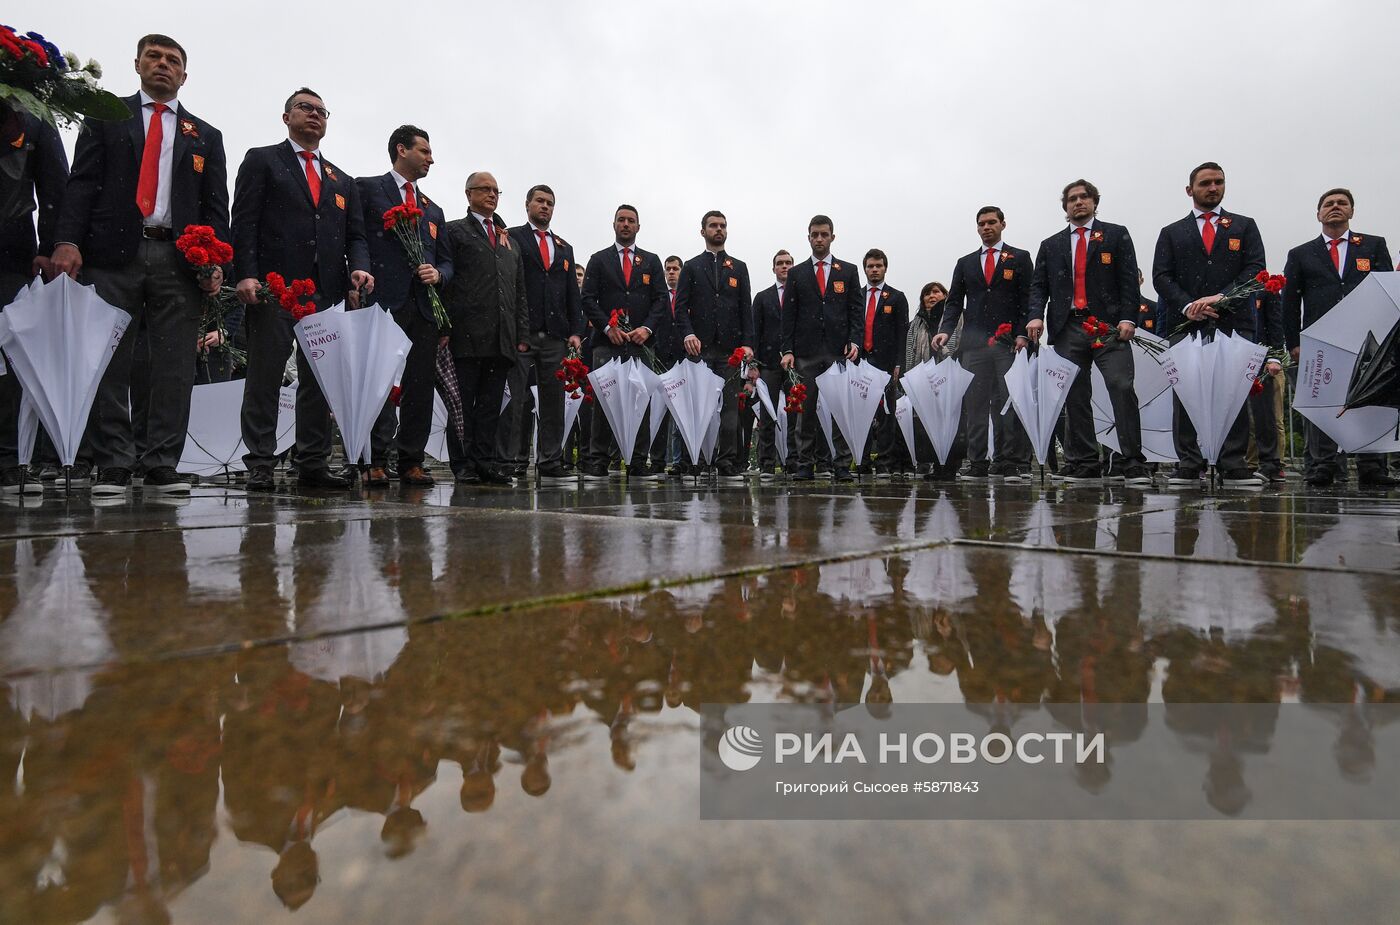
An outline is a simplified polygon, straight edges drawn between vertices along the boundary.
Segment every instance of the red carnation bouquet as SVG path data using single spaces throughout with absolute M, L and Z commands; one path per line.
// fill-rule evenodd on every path
M 1090 315 L 1080 324 L 1083 331 L 1094 338 L 1090 345 L 1092 349 L 1101 349 L 1109 343 L 1109 336 L 1114 329 L 1109 324 L 1100 320 L 1096 316 Z
M 998 343 L 1002 343 L 1008 346 L 1014 346 L 1015 339 L 1013 335 L 1014 328 L 1012 324 L 1008 323 L 1001 323 L 996 329 L 993 335 L 987 341 L 988 346 L 994 346 Z
M 288 284 L 280 274 L 271 272 L 266 275 L 265 281 L 258 291 L 260 301 L 277 304 L 292 315 L 295 321 L 299 321 L 316 311 L 315 305 L 310 301 L 303 303 L 299 300 L 315 295 L 315 283 L 309 279 L 297 279 Z
M 608 326 L 615 328 L 625 334 L 629 334 L 634 330 L 632 326 L 626 309 L 613 309 L 610 314 Z M 663 369 L 654 351 L 649 347 L 643 344 L 638 346 L 643 357 L 654 372 L 661 373 Z
M 755 375 L 758 367 L 756 360 L 751 360 L 743 347 L 736 347 L 727 359 L 727 366 L 734 371 L 734 378 L 742 381 Z
M 787 373 L 788 389 L 784 409 L 787 414 L 802 414 L 807 394 L 807 389 L 800 375 L 793 369 L 789 369 Z
M 591 382 L 587 379 L 590 369 L 583 361 L 578 348 L 570 347 L 568 352 L 560 367 L 555 373 L 555 377 L 563 383 L 563 388 L 570 398 L 577 399 L 581 397 L 585 402 L 592 403 L 594 400 Z
M 422 210 L 405 204 L 400 204 L 389 209 L 383 213 L 383 230 L 394 232 L 404 249 L 411 268 L 416 272 L 418 267 L 427 262 L 424 255 L 424 249 L 419 228 L 419 222 L 423 215 Z M 451 323 L 436 287 L 430 285 L 426 287 L 435 320 L 440 330 L 451 328 Z
M 233 258 L 233 249 L 229 244 L 218 239 L 216 232 L 211 226 L 188 225 L 174 243 L 199 280 L 209 280 L 217 268 L 230 264 Z M 204 308 L 201 324 L 201 332 L 217 331 L 221 344 L 237 366 L 246 365 L 246 353 L 233 346 L 224 320 L 233 306 L 236 297 L 232 288 L 222 286 L 218 293 L 205 293 Z
M 1250 280 L 1232 286 L 1222 294 L 1222 298 L 1212 306 L 1221 315 L 1231 314 L 1240 305 L 1252 301 L 1253 297 L 1262 292 L 1273 294 L 1281 293 L 1286 285 L 1286 276 L 1271 274 L 1266 269 L 1260 271 Z M 1199 321 L 1186 321 L 1179 325 L 1171 332 L 1171 336 L 1189 329 L 1198 324 L 1204 324 L 1207 329 L 1213 329 L 1217 319 L 1203 318 Z

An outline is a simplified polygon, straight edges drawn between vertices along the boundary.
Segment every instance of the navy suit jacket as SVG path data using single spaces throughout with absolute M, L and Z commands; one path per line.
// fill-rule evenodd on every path
M 317 288 L 315 300 L 319 306 L 333 305 L 346 299 L 352 270 L 370 271 L 370 260 L 356 182 L 323 158 L 319 203 L 313 203 L 302 163 L 287 140 L 272 145 L 248 150 L 236 178 L 232 213 L 235 281 L 248 278 L 264 279 L 268 272 L 279 272 L 288 282 L 306 277 L 314 281 Z
M 683 264 L 677 287 L 675 319 L 676 339 L 682 342 L 686 336 L 694 335 L 700 339 L 705 355 L 729 355 L 737 346 L 753 346 L 754 332 L 749 274 L 745 263 L 723 252 L 712 256 L 707 250 Z
M 1216 234 L 1211 252 L 1206 252 L 1197 220 L 1193 212 L 1162 229 L 1158 238 L 1153 266 L 1153 282 L 1160 301 L 1167 306 L 1168 330 L 1160 333 L 1164 336 L 1187 321 L 1182 311 L 1194 300 L 1223 292 L 1235 285 L 1247 282 L 1267 267 L 1263 242 L 1255 223 L 1250 217 L 1217 209 Z M 1214 325 L 1222 331 L 1252 333 L 1253 317 L 1248 305 L 1237 305 L 1234 309 L 1222 313 Z
M 1095 219 L 1086 240 L 1085 286 L 1087 301 L 1087 313 L 1113 326 L 1125 320 L 1140 325 L 1140 293 L 1137 277 L 1138 269 L 1134 245 L 1126 227 Z M 1050 341 L 1057 341 L 1071 314 L 1074 295 L 1073 251 L 1076 245 L 1072 229 L 1068 227 L 1041 242 L 1035 262 L 1029 319 L 1044 320 Z
M 54 238 L 68 175 L 68 161 L 60 136 L 54 127 L 30 114 L 11 110 L 0 129 L 0 270 L 29 277 L 34 258 L 37 254 L 50 255 L 55 242 Z M 38 236 L 36 240 L 36 210 Z
M 793 353 L 797 359 L 823 360 L 841 358 L 849 344 L 860 344 L 863 330 L 862 291 L 857 265 L 831 256 L 824 296 L 818 286 L 811 256 L 790 268 L 783 304 L 781 353 Z
M 1029 317 L 1034 266 L 1029 251 L 1003 244 L 1002 253 L 989 286 L 986 280 L 981 247 L 956 262 L 938 333 L 954 334 L 959 317 L 964 317 L 963 345 L 983 343 L 992 336 L 999 325 L 1010 322 L 1015 336 L 1025 336 L 1025 325 Z
M 356 180 L 366 231 L 371 273 L 375 280 L 373 300 L 393 312 L 411 301 L 425 320 L 435 321 L 427 290 L 412 266 L 396 231 L 383 229 L 383 215 L 387 210 L 403 203 L 403 194 L 389 172 L 376 177 L 361 177 Z M 454 270 L 449 248 L 442 236 L 447 223 L 442 208 L 423 194 L 421 187 L 415 184 L 417 206 L 425 213 L 419 220 L 419 237 L 423 247 L 424 261 L 434 266 L 442 275 L 441 287 L 445 287 L 452 277 Z
M 876 309 L 872 326 L 872 350 L 862 352 L 862 356 L 883 371 L 893 373 L 894 369 L 903 366 L 909 321 L 909 304 L 904 292 L 884 284 Z M 868 308 L 869 294 L 868 289 L 862 293 L 862 324 L 860 345 L 864 348 L 864 321 Z
M 583 336 L 586 332 L 586 324 L 583 317 L 580 291 L 575 276 L 576 259 L 572 246 L 550 230 L 549 234 L 554 244 L 554 257 L 548 270 L 544 266 L 539 247 L 539 240 L 531 226 L 527 224 L 509 229 L 509 233 L 523 259 L 524 279 L 532 331 L 544 330 L 549 336 L 562 340 L 574 335 Z
M 591 256 L 587 265 L 581 297 L 583 311 L 593 328 L 592 348 L 612 345 L 605 333 L 612 311 L 620 309 L 625 312 L 632 328 L 650 327 L 655 341 L 656 325 L 662 324 L 661 313 L 669 314 L 669 298 L 661 260 L 657 255 L 633 246 L 632 255 L 634 264 L 629 283 L 624 281 L 619 253 L 613 244 Z M 629 347 L 624 350 L 629 356 L 639 352 Z
M 765 369 L 776 369 L 781 360 L 782 328 L 782 308 L 778 295 L 777 283 L 759 292 L 755 298 L 752 309 L 754 325 L 754 341 L 751 345 L 761 367 Z
M 1321 235 L 1289 251 L 1284 271 L 1287 282 L 1283 294 L 1283 320 L 1286 344 L 1290 349 L 1299 346 L 1301 329 L 1317 321 L 1358 285 L 1370 272 L 1389 272 L 1393 269 L 1385 238 L 1349 231 L 1345 266 L 1340 276 L 1331 261 L 1330 249 L 1322 240 Z
M 135 259 L 142 236 L 143 218 L 135 200 L 145 136 L 139 93 L 125 98 L 132 117 L 122 121 L 84 119 L 76 143 L 74 157 L 54 242 L 76 244 L 86 265 L 111 269 L 124 267 Z M 170 194 L 172 230 L 178 236 L 188 224 L 211 226 L 220 240 L 229 241 L 229 205 L 225 153 L 220 131 L 189 112 L 177 100 Z

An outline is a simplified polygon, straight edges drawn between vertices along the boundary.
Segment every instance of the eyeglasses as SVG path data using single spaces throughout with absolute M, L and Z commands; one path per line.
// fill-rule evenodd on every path
M 293 104 L 293 108 L 309 114 L 317 114 L 324 119 L 329 118 L 330 114 L 329 110 L 323 107 L 314 105 L 304 101 L 299 101 Z
M 499 197 L 502 191 L 499 188 L 483 186 L 474 186 L 472 187 L 467 187 L 468 191 L 476 191 L 489 193 Z

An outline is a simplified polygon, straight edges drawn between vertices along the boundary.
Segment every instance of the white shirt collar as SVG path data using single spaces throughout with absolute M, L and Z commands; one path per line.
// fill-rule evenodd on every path
M 415 195 L 418 193 L 416 182 L 410 181 L 398 174 L 395 170 L 391 169 L 389 172 L 395 183 L 396 187 L 401 191 L 406 183 L 412 183 L 415 191 Z
M 1349 243 L 1351 233 L 1349 228 L 1336 238 L 1343 244 Z M 1335 240 L 1324 231 L 1321 235 L 1321 239 L 1325 245 L 1330 245 L 1330 241 Z
M 1077 233 L 1078 227 L 1083 227 L 1087 232 L 1092 233 L 1095 219 L 1091 218 L 1087 223 L 1082 226 L 1069 225 L 1069 229 L 1072 240 Z
M 621 255 L 625 249 L 630 251 L 631 255 L 635 256 L 637 248 L 636 248 L 635 244 L 629 245 L 623 245 L 615 242 L 615 249 L 618 255 Z
M 549 234 L 549 230 L 545 228 L 541 228 L 532 221 L 529 221 L 528 223 L 533 233 L 537 233 L 542 232 Z
M 488 216 L 483 216 L 473 210 L 469 212 L 483 227 L 488 224 L 494 224 L 493 218 Z
M 1193 216 L 1198 220 L 1206 213 L 1205 210 L 1201 210 L 1193 206 Z M 1221 210 L 1218 206 L 1211 210 L 1210 210 L 1218 220 Z
M 315 155 L 317 160 L 321 160 L 318 148 L 317 150 L 305 148 L 294 140 L 290 138 L 288 140 L 294 150 L 299 156 L 302 151 L 311 151 Z
M 833 262 L 833 259 L 829 253 L 825 258 L 817 258 L 814 254 L 811 258 L 811 263 L 814 268 L 819 264 L 825 263 L 829 264 Z
M 990 247 L 984 244 L 978 252 L 984 256 L 988 250 L 999 251 L 1005 246 L 1003 241 L 1000 241 Z
M 140 103 L 143 108 L 157 102 L 143 90 L 139 90 Z M 174 98 L 164 103 L 172 112 L 178 109 L 178 99 Z

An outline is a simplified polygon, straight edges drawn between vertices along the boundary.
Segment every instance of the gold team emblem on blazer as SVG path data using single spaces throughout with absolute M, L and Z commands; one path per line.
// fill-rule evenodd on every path
M 1371 272 L 1371 260 L 1364 258 L 1357 258 L 1356 263 L 1356 267 L 1359 272 Z
M 642 281 L 643 285 L 650 285 L 650 274 L 645 274 L 645 272 L 642 276 Z
M 204 173 L 205 159 L 202 155 L 192 155 L 192 164 L 193 170 L 197 173 Z
M 885 305 L 883 310 L 885 314 L 892 314 L 893 310 L 893 305 Z
M 732 288 L 738 288 L 738 279 L 732 276 L 728 278 L 728 285 Z
M 1221 216 L 1218 221 L 1218 225 L 1222 228 L 1229 228 L 1233 221 L 1227 216 Z
M 344 196 L 337 193 L 335 196 L 335 200 L 336 206 L 342 210 L 346 209 L 346 201 Z
M 839 294 L 843 294 L 845 291 L 845 283 L 842 281 L 835 281 L 833 284 L 834 291 Z
M 429 221 L 428 226 L 431 238 L 436 239 L 438 235 L 438 229 L 436 223 L 430 222 Z
M 1009 281 L 1014 279 L 1014 269 L 1003 269 L 1003 279 Z
M 1230 251 L 1241 251 L 1241 239 L 1235 238 L 1230 238 L 1228 241 L 1228 247 Z
M 566 258 L 563 262 L 563 270 L 568 271 L 569 269 L 569 262 Z
M 1113 256 L 1110 252 L 1105 252 L 1100 254 L 1101 263 L 1104 265 L 1112 265 Z

